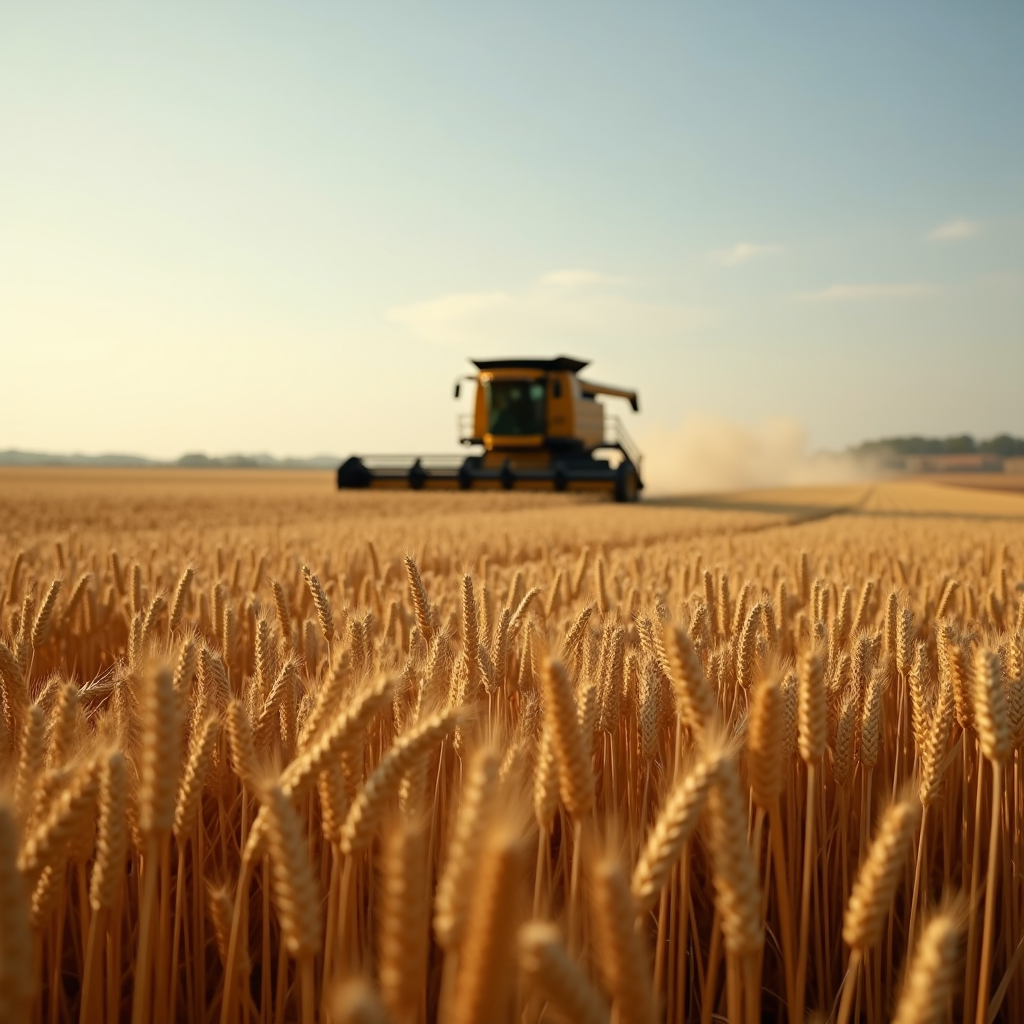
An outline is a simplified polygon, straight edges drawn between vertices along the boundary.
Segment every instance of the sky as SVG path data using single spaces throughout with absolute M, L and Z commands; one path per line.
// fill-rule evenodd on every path
M 1024 433 L 1024 8 L 1018 3 L 772 3 L 264 4 L 0 4 L 0 448 L 172 457 L 191 451 L 289 454 L 453 451 L 458 411 L 451 384 L 479 356 L 570 354 L 591 361 L 590 378 L 640 390 L 641 414 L 618 409 L 638 436 L 670 436 L 688 423 L 795 424 L 808 449 L 834 449 L 890 434 Z

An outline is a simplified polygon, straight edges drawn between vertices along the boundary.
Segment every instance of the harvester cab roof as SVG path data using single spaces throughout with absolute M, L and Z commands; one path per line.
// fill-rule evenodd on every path
M 459 439 L 462 444 L 483 449 L 459 462 L 447 456 L 352 456 L 338 470 L 338 488 L 489 489 L 507 489 L 607 492 L 620 501 L 635 501 L 643 486 L 640 474 L 641 458 L 618 417 L 606 417 L 599 395 L 626 399 L 635 412 L 639 407 L 637 391 L 588 382 L 577 375 L 588 363 L 562 355 L 552 359 L 511 358 L 473 361 L 479 372 L 468 379 L 477 383 L 472 413 L 459 417 Z M 461 395 L 461 380 L 455 385 L 455 398 Z M 595 452 L 609 452 L 606 457 L 596 457 Z

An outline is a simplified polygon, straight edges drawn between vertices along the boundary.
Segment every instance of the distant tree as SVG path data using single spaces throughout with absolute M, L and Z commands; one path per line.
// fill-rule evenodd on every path
M 856 454 L 887 460 L 902 456 L 986 453 L 1006 457 L 1024 455 L 1024 439 L 1002 434 L 988 440 L 977 442 L 972 436 L 964 434 L 943 438 L 929 438 L 921 436 L 909 436 L 889 438 L 865 442 L 851 450 Z
M 969 435 L 960 435 L 962 436 L 952 437 L 945 440 L 942 450 L 943 454 L 968 454 L 976 451 L 976 444 L 973 438 Z
M 996 454 L 1003 458 L 1017 456 L 1024 456 L 1024 439 L 1014 437 L 1007 434 L 1001 434 L 991 439 L 981 442 L 978 447 L 979 451 Z

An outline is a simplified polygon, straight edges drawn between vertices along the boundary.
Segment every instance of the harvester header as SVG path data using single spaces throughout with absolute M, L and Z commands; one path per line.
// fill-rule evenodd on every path
M 459 418 L 459 443 L 483 449 L 460 460 L 447 456 L 352 456 L 338 470 L 338 488 L 505 489 L 606 492 L 619 501 L 635 501 L 643 486 L 640 474 L 641 457 L 617 417 L 607 417 L 598 396 L 624 398 L 636 412 L 639 407 L 637 391 L 584 381 L 577 375 L 588 363 L 564 355 L 550 359 L 523 358 L 472 360 L 479 372 L 468 378 L 476 384 L 473 414 Z M 455 398 L 460 396 L 462 380 L 455 384 Z M 597 458 L 595 452 L 609 452 L 609 457 Z

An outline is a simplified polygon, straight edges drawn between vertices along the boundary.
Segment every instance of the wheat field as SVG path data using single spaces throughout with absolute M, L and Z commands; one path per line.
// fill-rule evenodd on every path
M 1024 778 L 1024 497 L 909 482 L 624 507 L 554 496 L 335 494 L 325 473 L 0 470 L 0 1022 L 391 1022 L 561 1022 L 964 1021 L 1024 1020 Z

